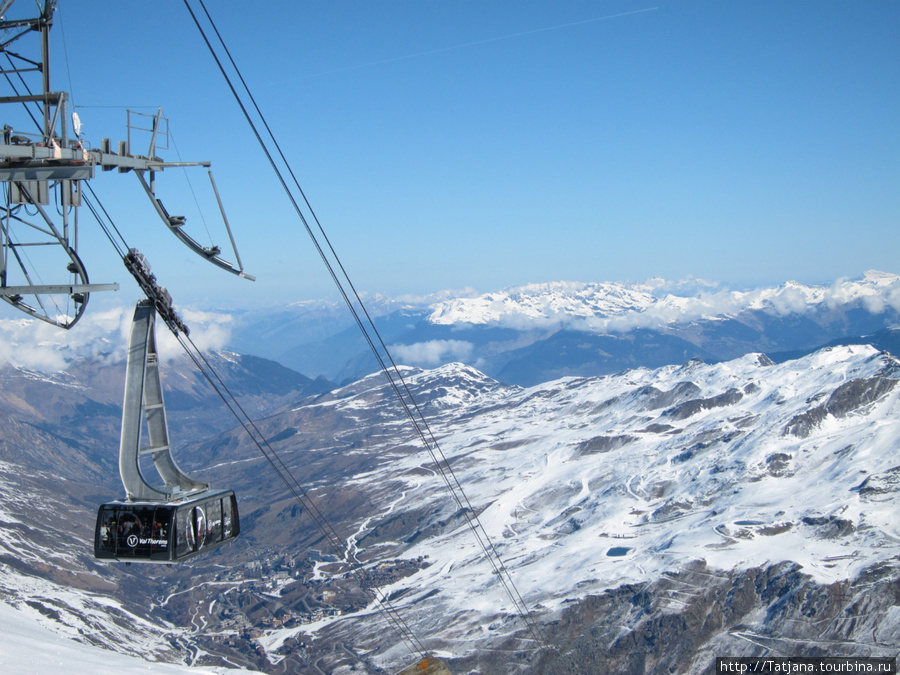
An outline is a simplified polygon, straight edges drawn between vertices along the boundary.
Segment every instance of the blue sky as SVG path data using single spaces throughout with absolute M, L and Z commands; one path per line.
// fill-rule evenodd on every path
M 554 280 L 613 281 L 698 277 L 741 287 L 786 281 L 825 282 L 873 269 L 900 272 L 900 2 L 591 0 L 558 2 L 429 0 L 297 2 L 206 0 L 209 8 L 296 172 L 298 178 L 359 291 L 414 295 L 470 287 L 484 292 L 513 285 Z M 259 279 L 253 284 L 225 275 L 189 253 L 159 224 L 134 176 L 100 173 L 92 184 L 130 243 L 145 252 L 176 300 L 214 308 L 333 296 L 331 281 L 311 247 L 181 1 L 144 3 L 104 0 L 76 3 L 61 0 L 52 73 L 55 88 L 71 90 L 89 140 L 124 138 L 125 106 L 148 112 L 163 106 L 182 160 L 210 159 L 247 269 Z M 120 281 L 125 301 L 136 294 L 104 241 L 85 231 L 81 250 L 94 282 Z M 202 227 L 183 173 L 171 170 L 159 180 L 166 207 Z M 209 190 L 203 170 L 187 174 L 201 200 Z M 202 209 L 210 230 L 219 233 L 215 206 Z

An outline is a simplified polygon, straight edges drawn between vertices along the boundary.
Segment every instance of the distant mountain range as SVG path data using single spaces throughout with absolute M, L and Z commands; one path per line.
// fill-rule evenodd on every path
M 659 279 L 640 284 L 608 283 L 553 283 L 529 285 L 475 296 L 401 303 L 375 297 L 370 309 L 380 333 L 398 363 L 429 367 L 462 360 L 503 382 L 526 386 L 568 375 L 585 376 L 608 374 L 635 367 L 657 367 L 699 357 L 710 362 L 728 360 L 753 352 L 797 357 L 829 344 L 853 342 L 877 333 L 890 344 L 893 338 L 884 331 L 900 324 L 900 276 L 870 271 L 860 279 L 840 280 L 828 286 L 811 286 L 788 282 L 777 287 L 743 291 L 729 291 L 698 283 L 672 284 Z M 271 358 L 298 371 L 338 382 L 352 381 L 375 370 L 377 366 L 346 309 L 333 304 L 307 303 L 272 312 L 262 311 L 241 315 L 232 334 L 231 349 Z

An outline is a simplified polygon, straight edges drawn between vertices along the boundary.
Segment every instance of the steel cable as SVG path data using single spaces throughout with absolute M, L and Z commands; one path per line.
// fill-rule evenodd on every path
M 203 1 L 198 0 L 206 17 L 280 159 L 308 210 L 334 260 L 333 264 L 312 229 L 295 196 L 212 44 L 188 0 L 183 1 L 242 112 L 309 236 L 394 392 L 435 464 L 437 469 L 461 510 L 478 543 L 517 611 L 521 616 L 533 638 L 540 646 L 547 646 L 534 620 L 514 582 L 435 438 L 427 422 L 389 351 L 310 204 L 265 117 L 259 107 Z M 339 269 L 349 289 L 345 288 L 334 266 Z
M 160 317 L 173 334 L 187 355 L 223 402 L 252 442 L 278 475 L 294 498 L 307 512 L 315 525 L 334 551 L 341 554 L 362 589 L 375 603 L 377 608 L 397 630 L 403 640 L 424 658 L 427 654 L 427 650 L 388 598 L 378 588 L 366 586 L 364 566 L 342 545 L 340 537 L 291 470 L 284 462 L 208 360 L 179 323 L 162 316 Z M 94 201 L 86 200 L 87 205 L 116 251 L 123 260 L 130 248 L 94 191 L 88 186 Z

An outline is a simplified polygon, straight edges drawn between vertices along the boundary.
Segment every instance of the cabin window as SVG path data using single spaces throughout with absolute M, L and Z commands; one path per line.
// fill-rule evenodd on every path
M 234 499 L 233 495 L 225 495 L 222 501 L 222 509 L 223 539 L 230 539 L 233 535 L 233 526 L 234 518 L 232 505 Z
M 115 506 L 104 506 L 101 510 L 98 520 L 100 524 L 97 536 L 97 546 L 100 551 L 114 554 L 116 549 L 117 518 L 118 510 Z
M 101 509 L 99 520 L 99 531 L 97 535 L 97 544 L 101 552 L 111 553 L 118 557 L 145 558 L 168 558 L 168 538 L 171 522 L 172 509 L 167 507 L 108 505 Z
M 206 518 L 207 516 L 207 535 L 209 545 L 213 545 L 221 542 L 223 529 L 222 526 L 222 498 L 217 498 L 206 503 L 207 509 Z

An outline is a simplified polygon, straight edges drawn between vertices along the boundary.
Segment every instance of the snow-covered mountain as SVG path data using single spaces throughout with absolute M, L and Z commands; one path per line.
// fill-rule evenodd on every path
M 646 311 L 657 303 L 652 286 L 617 283 L 588 283 L 557 282 L 541 284 L 531 284 L 501 291 L 483 294 L 475 297 L 459 298 L 437 303 L 428 318 L 431 323 L 439 325 L 470 324 L 495 324 L 505 326 L 523 326 L 549 324 L 569 325 L 582 319 L 607 318 L 631 312 Z
M 896 583 L 900 538 L 896 445 L 900 437 L 900 391 L 896 390 L 900 362 L 869 347 L 840 347 L 778 366 L 759 353 L 714 366 L 695 362 L 655 370 L 641 369 L 610 377 L 562 380 L 523 390 L 484 386 L 483 375 L 457 364 L 409 376 L 413 387 L 441 392 L 443 378 L 467 379 L 482 392 L 465 401 L 454 388 L 429 399 L 436 436 L 525 600 L 546 625 L 561 621 L 577 607 L 616 588 L 639 588 L 677 577 L 683 587 L 667 594 L 661 612 L 678 615 L 699 593 L 696 574 L 714 584 L 784 565 L 813 588 L 850 583 L 875 571 Z M 528 636 L 465 524 L 454 513 L 442 485 L 421 454 L 382 448 L 391 457 L 347 482 L 347 489 L 378 496 L 353 535 L 354 545 L 384 556 L 428 557 L 434 564 L 385 588 L 416 625 L 425 625 L 431 649 L 478 663 L 480 650 L 522 648 Z M 829 610 L 847 624 L 829 624 L 824 613 L 811 612 L 803 628 L 778 624 L 778 607 L 756 604 L 739 618 L 743 635 L 775 640 L 844 641 L 847 653 L 893 654 L 900 645 L 900 609 L 890 600 L 878 620 L 864 618 L 846 599 L 843 607 Z M 749 638 L 735 638 L 726 624 L 700 644 L 676 672 L 707 670 L 714 653 L 762 653 Z M 360 408 L 360 394 L 338 390 L 318 407 Z M 275 653 L 287 637 L 311 630 L 302 628 L 269 632 L 262 642 Z M 365 621 L 344 631 L 371 632 L 378 623 Z M 642 624 L 637 618 L 632 626 L 616 626 L 619 639 Z M 867 626 L 862 632 L 849 628 L 849 615 Z M 545 655 L 541 672 L 560 672 Z M 653 658 L 664 664 L 668 656 L 658 653 Z M 791 645 L 794 653 L 809 646 Z
M 536 326 L 551 324 L 569 328 L 581 325 L 587 329 L 624 331 L 634 327 L 657 328 L 672 324 L 737 315 L 745 311 L 763 311 L 774 315 L 801 314 L 832 309 L 848 305 L 861 306 L 877 314 L 888 307 L 900 311 L 900 275 L 869 271 L 859 279 L 842 279 L 829 286 L 811 286 L 789 281 L 777 287 L 741 291 L 721 290 L 710 284 L 673 284 L 658 278 L 637 284 L 621 283 L 585 283 L 563 282 L 532 284 L 483 295 L 446 300 L 433 305 L 428 320 L 437 325 L 493 325 L 511 327 Z
M 342 543 L 332 550 L 243 434 L 233 431 L 192 449 L 190 463 L 216 484 L 237 490 L 245 529 L 237 541 L 186 568 L 139 570 L 92 563 L 84 543 L 92 524 L 92 499 L 90 486 L 34 471 L 9 448 L 4 455 L 5 489 L 0 492 L 0 594 L 5 602 L 78 639 L 125 652 L 129 630 L 148 641 L 132 651 L 170 660 L 302 672 L 395 672 L 413 661 L 408 648 L 347 574 L 346 555 L 363 563 L 365 584 L 380 588 L 426 648 L 443 656 L 454 672 L 586 673 L 619 672 L 708 672 L 715 655 L 809 654 L 894 656 L 900 642 L 900 524 L 896 517 L 900 487 L 896 449 L 900 440 L 900 362 L 868 346 L 840 346 L 777 364 L 759 353 L 716 364 L 696 362 L 590 378 L 566 378 L 527 388 L 504 385 L 463 364 L 402 371 L 449 463 L 551 649 L 538 649 L 469 530 L 465 519 L 380 375 L 287 406 L 259 420 L 259 427 L 332 524 Z M 69 495 L 64 520 L 59 521 L 54 492 Z
M 780 353 L 799 356 L 841 339 L 867 336 L 900 324 L 900 275 L 871 271 L 857 279 L 842 279 L 827 285 L 805 285 L 789 281 L 776 287 L 737 291 L 698 281 L 671 283 L 658 278 L 642 283 L 590 283 L 558 282 L 527 285 L 478 295 L 469 292 L 438 300 L 428 298 L 391 304 L 380 298 L 372 312 L 377 327 L 399 363 L 429 368 L 455 361 L 463 361 L 504 382 L 527 386 L 569 375 L 582 376 L 609 374 L 628 368 L 679 364 L 693 357 L 711 361 L 731 360 L 749 352 L 765 352 L 778 361 Z M 329 315 L 330 334 L 313 337 L 312 327 L 319 325 L 321 306 L 307 305 L 278 311 L 275 323 L 264 312 L 246 316 L 236 324 L 232 339 L 239 345 L 310 375 L 323 374 L 335 382 L 349 382 L 378 369 L 358 331 L 347 314 L 342 325 L 337 314 Z M 307 324 L 305 331 L 292 328 Z

